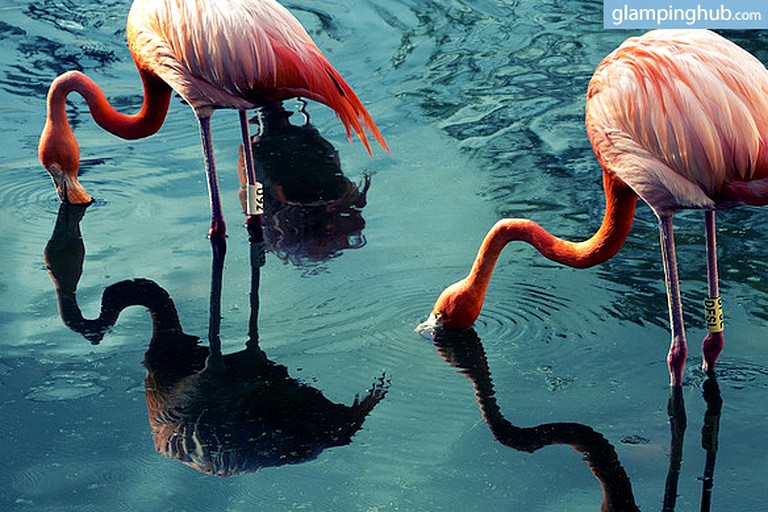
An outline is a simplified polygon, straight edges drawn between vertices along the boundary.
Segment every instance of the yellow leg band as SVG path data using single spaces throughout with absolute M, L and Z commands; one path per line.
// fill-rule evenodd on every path
M 705 315 L 708 331 L 711 333 L 718 333 L 724 330 L 722 302 L 722 298 L 718 296 L 714 298 L 707 298 L 704 300 L 705 310 Z

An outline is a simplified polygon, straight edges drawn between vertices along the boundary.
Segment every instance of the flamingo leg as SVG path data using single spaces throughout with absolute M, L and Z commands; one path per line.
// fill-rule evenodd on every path
M 210 115 L 205 115 L 197 114 L 199 124 L 209 195 L 212 219 L 208 235 L 211 240 L 218 239 L 223 239 L 226 235 L 226 228 L 223 216 L 219 189 L 218 178 L 215 163 L 210 125 Z
M 682 304 L 677 265 L 672 220 L 672 215 L 659 216 L 661 247 L 667 294 L 671 333 L 672 337 L 667 360 L 670 376 L 670 385 L 676 387 L 682 384 L 687 355 L 687 346 L 684 329 Z
M 258 243 L 263 242 L 262 220 L 263 210 L 263 186 L 257 181 L 254 163 L 252 145 L 247 114 L 246 110 L 240 110 L 239 114 L 244 155 L 244 160 L 247 182 L 246 187 L 247 191 L 246 226 L 249 234 L 249 238 L 252 243 Z
M 718 358 L 724 347 L 722 308 L 722 303 L 719 290 L 717 260 L 715 214 L 714 210 L 705 211 L 705 225 L 707 260 L 708 293 L 705 302 L 705 315 L 709 331 L 702 342 L 702 350 L 703 358 L 702 369 L 708 373 L 713 372 Z

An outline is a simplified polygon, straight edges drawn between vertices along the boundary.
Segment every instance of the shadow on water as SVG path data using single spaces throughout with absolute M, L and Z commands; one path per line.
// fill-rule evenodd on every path
M 126 280 L 108 286 L 103 293 L 100 316 L 96 319 L 84 319 L 77 302 L 76 289 L 82 273 L 85 250 L 79 226 L 87 207 L 61 205 L 53 234 L 45 250 L 45 260 L 55 287 L 61 317 L 65 325 L 97 345 L 126 307 L 142 306 L 150 312 L 152 320 L 152 336 L 144 361 L 147 372 L 145 392 L 154 442 L 159 452 L 205 473 L 222 476 L 251 472 L 266 467 L 303 462 L 315 458 L 326 448 L 347 445 L 373 409 L 386 395 L 387 386 L 382 375 L 364 395 L 348 406 L 331 402 L 318 390 L 291 377 L 285 367 L 270 360 L 258 344 L 257 311 L 252 311 L 246 348 L 238 352 L 222 355 L 219 346 L 203 347 L 199 338 L 183 331 L 174 303 L 169 294 L 153 281 L 145 279 Z M 220 304 L 221 276 L 214 274 L 212 293 L 213 317 L 217 316 L 216 305 Z M 214 268 L 223 266 L 223 251 L 214 251 Z M 218 322 L 212 322 L 208 340 L 218 339 Z M 252 244 L 253 262 L 260 262 L 260 244 Z M 258 284 L 259 265 L 252 265 L 252 284 Z M 258 288 L 252 288 L 252 306 L 258 306 Z

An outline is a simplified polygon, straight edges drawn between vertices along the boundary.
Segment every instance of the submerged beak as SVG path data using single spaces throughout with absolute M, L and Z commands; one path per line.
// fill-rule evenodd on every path
M 92 203 L 93 199 L 84 189 L 77 179 L 77 176 L 64 172 L 58 165 L 54 164 L 47 167 L 47 170 L 51 177 L 60 199 L 63 203 L 70 204 L 84 205 Z
M 438 330 L 442 329 L 442 322 L 437 313 L 436 315 L 433 311 L 430 315 L 427 320 L 421 323 L 416 327 L 415 332 L 419 333 L 423 337 L 430 340 L 434 340 Z

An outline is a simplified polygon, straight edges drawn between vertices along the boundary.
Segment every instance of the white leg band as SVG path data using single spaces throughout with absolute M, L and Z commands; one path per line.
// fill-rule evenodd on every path
M 261 215 L 264 211 L 264 195 L 262 183 L 257 182 L 253 185 L 248 184 L 246 188 L 247 190 L 247 215 Z

